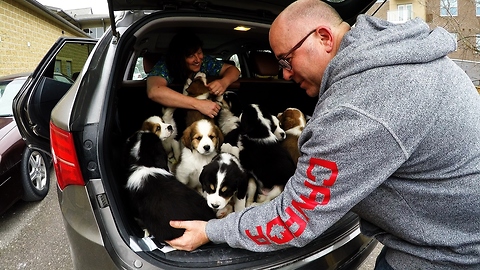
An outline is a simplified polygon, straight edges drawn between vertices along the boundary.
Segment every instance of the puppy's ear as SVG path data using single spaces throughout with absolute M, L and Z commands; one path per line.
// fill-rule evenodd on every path
M 279 112 L 277 115 L 277 119 L 278 118 L 280 122 L 282 122 L 282 118 L 283 112 Z
M 218 141 L 216 145 L 217 150 L 220 150 L 221 146 L 222 145 L 224 140 L 224 136 L 219 127 L 215 125 L 214 126 L 215 132 L 217 136 L 218 140 Z
M 199 176 L 199 181 L 202 186 L 204 192 L 206 190 L 203 187 L 204 183 L 206 180 L 208 176 L 207 175 L 207 170 L 205 169 L 208 165 L 209 164 L 205 165 L 204 165 L 202 170 Z
M 188 148 L 188 149 L 192 149 L 191 138 L 192 126 L 188 126 L 184 131 L 181 139 L 184 146 Z
M 141 130 L 146 131 L 154 132 L 153 123 L 152 123 L 148 121 L 144 121 L 142 124 Z
M 238 199 L 243 199 L 245 198 L 247 194 L 249 177 L 248 176 L 245 172 L 241 171 L 239 172 L 239 176 L 237 180 L 237 193 L 236 195 Z M 252 194 L 249 195 L 252 196 Z

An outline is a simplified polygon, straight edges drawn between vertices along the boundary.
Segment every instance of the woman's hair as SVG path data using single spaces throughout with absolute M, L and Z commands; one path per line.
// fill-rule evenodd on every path
M 192 32 L 190 31 L 183 31 L 178 33 L 174 36 L 170 42 L 167 55 L 166 56 L 166 65 L 170 74 L 172 75 L 174 83 L 175 82 L 184 84 L 187 79 L 190 72 L 187 67 L 185 60 L 185 58 L 193 54 L 203 47 L 203 43 L 201 39 Z

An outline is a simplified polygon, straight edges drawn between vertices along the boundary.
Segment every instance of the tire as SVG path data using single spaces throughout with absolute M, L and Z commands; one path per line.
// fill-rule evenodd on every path
M 43 199 L 47 194 L 49 190 L 50 182 L 49 159 L 47 159 L 45 154 L 44 154 L 39 151 L 31 149 L 27 146 L 22 157 L 21 166 L 21 180 L 24 191 L 22 199 L 25 201 L 38 201 Z

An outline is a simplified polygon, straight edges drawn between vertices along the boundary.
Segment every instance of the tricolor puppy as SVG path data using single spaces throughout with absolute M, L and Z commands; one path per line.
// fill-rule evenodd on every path
M 213 209 L 218 210 L 217 215 L 218 218 L 224 217 L 231 211 L 227 210 L 223 211 L 232 201 L 234 207 L 234 211 L 240 211 L 253 203 L 256 192 L 256 185 L 254 179 L 250 179 L 249 175 L 243 169 L 238 158 L 231 154 L 227 153 L 221 153 L 214 158 L 210 163 L 204 166 L 199 178 L 205 196 L 207 200 L 207 204 Z
M 141 130 L 145 131 L 149 131 L 157 135 L 161 140 L 164 148 L 168 156 L 173 156 L 177 162 L 180 155 L 180 144 L 175 138 L 177 134 L 176 124 L 173 119 L 174 108 L 168 108 L 164 109 L 164 113 L 162 117 L 156 116 L 152 116 L 145 120 L 142 125 Z
M 306 119 L 303 113 L 299 109 L 295 108 L 288 108 L 283 112 L 279 113 L 277 116 L 279 120 L 281 127 L 285 130 L 286 136 L 285 140 L 282 141 L 281 144 L 290 154 L 295 164 L 297 164 L 300 153 L 298 147 L 298 139 L 306 124 Z
M 184 95 L 189 95 L 193 97 L 197 97 L 201 99 L 205 99 L 209 98 L 209 95 L 205 95 L 210 91 L 206 91 L 204 87 L 198 87 L 202 85 L 206 86 L 207 82 L 206 74 L 202 72 L 197 72 L 194 77 L 194 79 L 188 78 L 184 85 L 183 92 Z M 193 81 L 199 81 L 204 82 L 201 84 L 199 83 L 191 89 L 189 89 Z
M 242 105 L 238 96 L 235 92 L 231 91 L 227 91 L 223 94 L 223 98 L 220 103 L 221 109 L 218 115 L 218 125 L 224 135 L 228 134 L 232 131 L 238 128 L 240 124 L 240 116 L 242 112 Z
M 211 161 L 220 151 L 220 147 L 223 141 L 223 135 L 219 128 L 210 121 L 203 119 L 195 122 L 185 129 L 182 138 L 183 147 L 179 163 L 178 164 L 175 169 L 175 174 L 178 180 L 189 187 L 198 190 L 201 194 L 201 186 L 199 180 L 200 174 L 204 166 L 211 162 Z
M 140 226 L 159 241 L 171 240 L 184 234 L 184 230 L 174 228 L 169 225 L 169 220 L 203 220 L 207 221 L 215 217 L 215 213 L 207 204 L 205 199 L 200 194 L 181 183 L 168 171 L 167 160 L 167 154 L 158 135 L 148 131 L 138 131 L 128 139 L 126 143 L 130 162 L 127 182 L 126 187 L 129 199 L 129 204 L 132 210 L 134 216 L 139 222 Z
M 141 130 L 153 133 L 159 137 L 162 141 L 170 137 L 174 134 L 175 129 L 174 128 L 171 124 L 165 123 L 165 122 L 161 117 L 157 116 L 152 116 L 148 118 L 142 123 L 142 125 Z
M 223 98 L 221 102 L 221 109 L 218 116 L 218 125 L 224 135 L 224 142 L 220 151 L 234 154 L 238 159 L 239 155 L 240 123 L 240 116 L 242 112 L 242 106 L 240 100 L 238 96 L 235 92 L 227 91 L 223 94 Z
M 218 97 L 210 93 L 210 89 L 206 85 L 206 74 L 199 72 L 193 80 L 188 79 L 187 82 L 188 86 L 185 90 L 187 95 L 195 98 L 204 100 L 206 99 L 210 99 L 214 101 L 221 101 L 222 96 Z M 187 110 L 185 119 L 186 123 L 186 127 L 190 126 L 192 123 L 201 119 L 205 119 L 209 120 L 213 122 L 213 118 L 204 115 L 197 110 Z
M 251 104 L 244 107 L 241 117 L 240 122 L 241 135 L 240 140 L 241 145 L 239 155 L 240 162 L 246 171 L 254 175 L 262 191 L 263 196 L 260 196 L 257 202 L 261 202 L 268 201 L 279 195 L 283 190 L 284 186 L 288 180 L 295 172 L 295 165 L 290 155 L 280 144 L 279 138 L 285 138 L 285 132 L 280 128 L 278 119 L 263 108 L 255 104 Z

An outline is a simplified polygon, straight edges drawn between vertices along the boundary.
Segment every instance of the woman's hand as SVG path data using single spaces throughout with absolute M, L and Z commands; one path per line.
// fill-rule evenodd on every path
M 219 96 L 223 94 L 230 85 L 232 83 L 238 79 L 240 74 L 240 72 L 235 66 L 225 63 L 225 65 L 224 63 L 220 72 L 221 79 L 215 80 L 206 85 L 210 90 L 211 93 L 217 96 Z
M 210 89 L 210 93 L 215 94 L 213 95 L 219 96 L 223 94 L 226 90 L 229 84 L 224 82 L 223 80 L 219 79 L 220 80 L 215 80 L 206 85 Z
M 185 229 L 184 233 L 181 237 L 168 241 L 166 241 L 169 245 L 178 250 L 182 250 L 191 251 L 209 242 L 209 240 L 206 234 L 206 226 L 207 222 L 203 221 L 170 221 L 170 225 L 175 228 Z
M 210 100 L 203 100 L 195 99 L 198 100 L 198 101 L 195 107 L 195 109 L 196 109 L 203 114 L 211 118 L 213 118 L 218 115 L 218 111 L 219 112 L 221 108 L 219 104 Z

